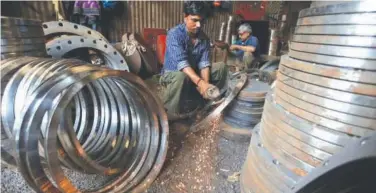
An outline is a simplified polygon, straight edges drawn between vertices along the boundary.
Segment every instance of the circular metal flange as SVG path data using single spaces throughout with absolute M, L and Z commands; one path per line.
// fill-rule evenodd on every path
M 85 26 L 70 22 L 64 21 L 51 21 L 49 22 L 44 22 L 42 26 L 43 26 L 43 30 L 45 35 L 47 36 L 59 34 L 68 34 L 81 36 L 96 39 L 102 39 L 102 40 L 107 42 L 107 39 L 100 33 L 99 32 L 89 28 Z
M 287 93 L 292 96 L 313 104 L 316 105 L 326 108 L 340 112 L 347 113 L 355 116 L 359 116 L 374 119 L 376 119 L 376 108 L 372 108 L 363 106 L 355 105 L 349 103 L 343 102 L 338 101 L 322 97 L 302 91 L 298 89 L 289 86 L 277 81 L 276 89 L 279 89 L 284 92 Z
M 292 40 L 294 42 L 307 43 L 318 44 L 337 45 L 341 46 L 362 47 L 366 47 L 375 48 L 376 46 L 376 38 L 374 37 L 358 36 L 340 36 L 320 35 L 301 35 L 297 34 L 299 35 L 293 35 Z
M 259 81 L 255 79 L 248 79 L 247 83 L 240 93 L 239 93 L 237 98 L 244 101 L 250 101 L 248 102 L 259 101 L 263 101 L 266 94 L 270 89 L 270 87 L 267 83 Z
M 306 82 L 328 88 L 345 91 L 353 93 L 372 96 L 376 96 L 376 85 L 359 83 L 357 82 L 353 82 L 342 80 L 330 78 L 325 77 L 306 73 L 289 68 L 283 65 L 280 65 L 279 72 L 285 75 L 286 76 Z
M 297 26 L 295 29 L 295 34 L 315 34 L 320 35 L 318 34 L 331 35 L 338 35 L 359 36 L 374 36 L 375 33 L 376 35 L 376 26 L 374 25 L 323 25 L 319 25 L 315 26 Z
M 124 58 L 112 45 L 105 41 L 99 39 L 95 39 L 91 37 L 71 36 L 62 37 L 56 38 L 46 44 L 47 51 L 48 55 L 50 55 L 55 58 L 62 58 L 66 54 L 71 51 L 80 48 L 89 48 L 97 50 L 101 52 L 105 58 L 106 62 L 106 66 L 118 70 L 124 70 L 129 71 L 129 69 Z
M 297 22 L 297 26 L 316 25 L 331 25 L 342 24 L 349 25 L 353 24 L 358 25 L 375 25 L 376 23 L 376 14 L 374 13 L 357 13 L 355 14 L 344 14 L 332 15 L 314 16 L 299 18 Z
M 311 53 L 318 54 L 328 55 L 342 57 L 357 58 L 364 59 L 368 59 L 375 60 L 376 58 L 376 49 L 368 48 L 353 47 L 339 46 L 330 45 L 312 44 L 301 43 L 295 42 L 291 42 L 290 45 L 290 49 L 292 50 Z M 375 33 L 376 35 L 376 30 Z
M 246 142 L 250 140 L 252 133 L 252 128 L 242 128 L 234 127 L 222 121 L 219 126 L 220 130 L 221 128 L 220 135 L 223 137 L 227 139 L 242 142 Z
M 288 54 L 291 58 L 299 59 L 302 60 L 315 63 L 324 64 L 335 66 L 345 67 L 357 69 L 370 70 L 376 70 L 376 66 L 374 65 L 375 61 L 376 60 L 367 60 L 356 58 L 352 58 L 340 57 L 325 55 L 315 54 L 303 52 L 292 50 L 290 50 Z
M 376 97 L 369 96 L 346 92 L 334 89 L 327 88 L 312 84 L 289 77 L 279 72 L 278 77 L 279 75 L 279 80 L 277 83 L 279 82 L 299 90 L 316 95 L 326 98 L 335 100 L 347 103 L 366 107 L 375 108 L 376 108 Z
M 355 70 L 353 69 L 335 67 L 317 64 L 294 59 L 289 57 L 286 55 L 281 57 L 281 64 L 288 67 L 293 69 L 303 71 L 312 74 L 338 79 L 357 82 L 367 83 L 372 84 L 376 84 L 376 81 L 374 77 L 376 76 L 376 72 L 370 71 Z
M 329 15 L 338 14 L 353 13 L 374 12 L 376 11 L 376 3 L 373 1 L 358 1 L 354 2 L 350 2 L 332 5 L 325 6 L 321 7 L 317 7 L 304 9 L 299 12 L 299 18 L 304 17 L 319 15 Z

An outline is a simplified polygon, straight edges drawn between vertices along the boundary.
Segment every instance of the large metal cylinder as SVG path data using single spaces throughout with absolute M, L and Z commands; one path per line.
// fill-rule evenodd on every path
M 268 55 L 271 56 L 277 56 L 278 52 L 278 44 L 279 40 L 278 35 L 278 31 L 275 29 L 270 29 L 269 47 L 268 51 Z
M 376 4 L 373 0 L 364 2 L 353 2 L 305 9 L 300 12 L 295 32 L 292 38 L 288 55 L 282 56 L 276 81 L 273 89 L 266 98 L 261 122 L 254 131 L 248 153 L 247 159 L 243 167 L 240 179 L 241 188 L 243 193 L 274 192 L 294 192 L 294 189 L 302 179 L 348 144 L 361 137 L 368 136 L 375 133 L 376 127 L 376 61 L 376 25 L 375 18 Z
M 225 43 L 231 44 L 229 43 L 231 43 L 231 39 L 233 23 L 233 18 L 234 20 L 233 16 L 229 16 L 227 24 L 226 32 L 225 37 Z

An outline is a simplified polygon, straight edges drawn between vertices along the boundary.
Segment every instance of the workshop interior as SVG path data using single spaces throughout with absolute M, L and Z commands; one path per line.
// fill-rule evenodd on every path
M 49 1 L 1 1 L 1 96 L 0 103 L 1 125 L 1 192 L 8 193 L 74 193 L 78 192 L 115 193 L 202 193 L 376 193 L 376 1 L 235 1 L 225 0 L 203 1 L 117 1 L 81 0 L 71 1 L 53 0 Z

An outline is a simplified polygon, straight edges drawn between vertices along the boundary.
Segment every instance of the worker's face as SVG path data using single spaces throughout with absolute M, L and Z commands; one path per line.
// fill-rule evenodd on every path
M 188 31 L 190 33 L 196 34 L 198 32 L 202 25 L 203 19 L 201 16 L 197 15 L 189 15 L 185 17 L 184 20 L 185 23 Z
M 250 33 L 248 32 L 238 32 L 239 36 L 239 38 L 243 41 L 247 40 L 250 35 Z

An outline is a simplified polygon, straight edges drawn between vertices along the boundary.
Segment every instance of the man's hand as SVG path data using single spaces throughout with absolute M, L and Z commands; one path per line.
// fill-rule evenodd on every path
M 204 97 L 205 96 L 205 92 L 209 89 L 207 88 L 210 88 L 210 84 L 206 82 L 203 80 L 199 81 L 199 82 L 197 86 L 197 88 L 200 94 Z
M 234 50 L 238 50 L 239 48 L 239 46 L 237 45 L 232 45 L 228 48 L 232 51 Z

